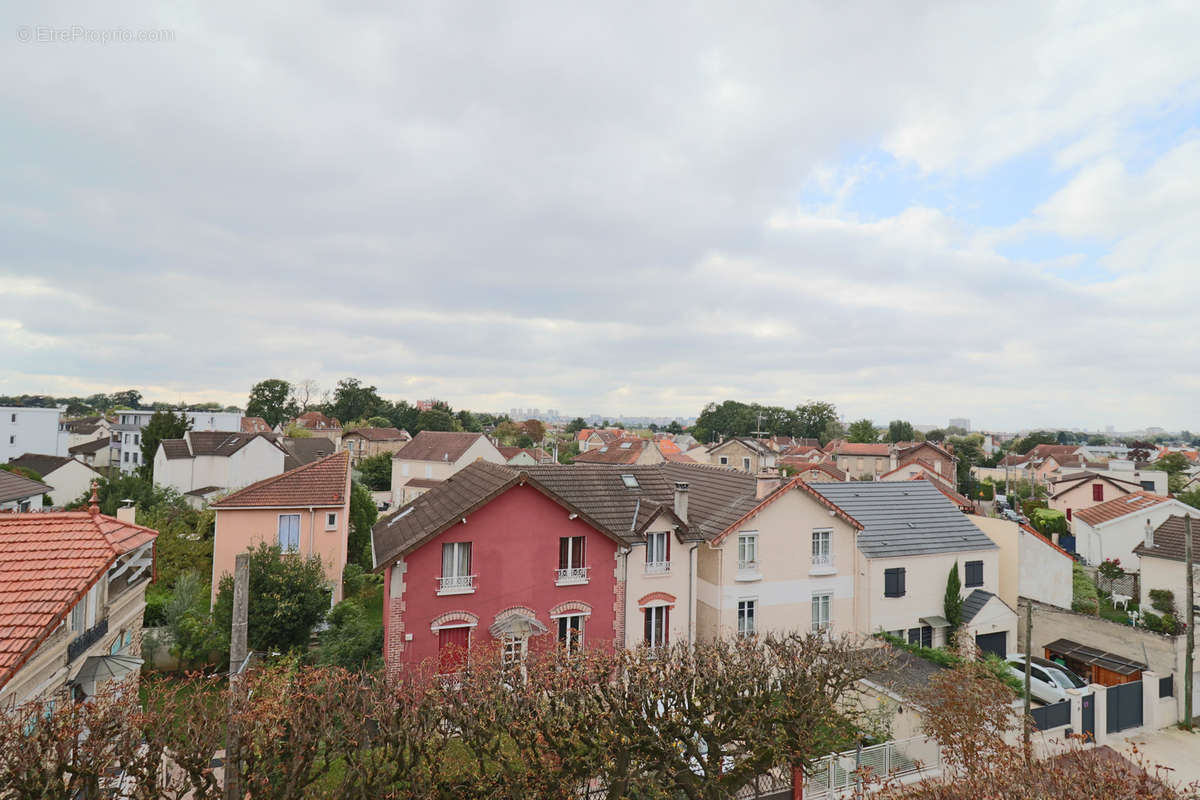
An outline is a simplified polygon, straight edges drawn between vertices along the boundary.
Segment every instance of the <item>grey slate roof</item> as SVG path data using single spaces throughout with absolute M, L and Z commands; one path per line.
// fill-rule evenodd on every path
M 70 447 L 68 451 L 71 455 L 95 453 L 110 446 L 111 442 L 109 437 L 106 435 L 97 439 Z
M 930 684 L 930 679 L 946 668 L 898 648 L 890 648 L 892 657 L 886 667 L 867 674 L 867 680 L 884 687 L 900 696 L 910 700 L 920 697 Z
M 277 441 L 287 453 L 284 465 L 284 470 L 289 471 L 305 464 L 311 463 L 332 454 L 335 450 L 333 442 L 325 437 L 317 436 L 303 438 L 284 438 Z
M 756 477 L 712 466 L 668 462 L 652 465 L 618 465 L 596 464 L 508 466 L 477 460 L 387 517 L 382 518 L 372 529 L 377 568 L 416 546 L 517 484 L 523 477 L 532 480 L 608 534 L 629 542 L 641 540 L 642 529 L 659 510 L 674 508 L 675 482 L 689 483 L 688 526 L 682 533 L 684 539 L 709 539 L 722 532 L 759 504 Z M 626 488 L 622 475 L 634 475 L 639 487 Z
M 982 589 L 976 589 L 963 601 L 962 612 L 962 622 L 966 623 L 971 621 L 995 595 Z
M 29 479 L 21 475 L 4 470 L 0 470 L 0 502 L 7 502 L 13 500 L 22 500 L 37 495 L 53 491 L 52 487 L 40 482 Z
M 838 506 L 864 526 L 857 540 L 860 551 L 869 558 L 899 557 L 951 552 L 997 549 L 996 545 L 936 487 L 927 481 L 873 482 L 853 481 L 845 483 L 811 483 L 810 488 Z
M 76 460 L 68 456 L 60 456 L 26 453 L 9 461 L 11 465 L 30 469 L 44 477 L 68 463 Z

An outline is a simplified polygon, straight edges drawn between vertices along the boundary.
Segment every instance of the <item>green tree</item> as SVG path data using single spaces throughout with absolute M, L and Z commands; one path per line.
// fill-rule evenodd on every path
M 1182 502 L 1196 508 L 1200 508 L 1200 486 L 1177 494 L 1176 498 Z
M 366 570 L 373 569 L 370 539 L 372 527 L 378 519 L 378 510 L 369 490 L 362 484 L 356 482 L 352 486 L 349 511 L 348 554 L 348 561 L 361 566 Z
M 170 651 L 187 669 L 214 663 L 220 658 L 223 645 L 221 637 L 218 633 L 209 609 L 209 586 L 194 572 L 189 571 L 179 575 L 164 607 L 165 626 L 171 638 Z
M 477 433 L 483 431 L 483 426 L 478 417 L 466 409 L 462 409 L 455 415 L 459 427 L 464 431 Z
M 947 437 L 947 432 L 942 429 L 935 429 L 926 433 L 925 436 L 926 441 L 935 442 L 943 442 Z
M 383 627 L 369 615 L 360 602 L 354 599 L 347 599 L 337 604 L 328 615 L 329 628 L 320 635 L 320 662 L 354 671 L 366 670 L 371 672 L 381 667 L 384 641 Z
M 142 394 L 135 389 L 129 389 L 124 391 L 111 394 L 109 397 L 109 407 L 124 406 L 133 409 L 137 409 L 141 408 Z
M 316 626 L 324 619 L 329 608 L 331 595 L 320 557 L 302 558 L 290 555 L 284 558 L 278 545 L 261 544 L 250 551 L 249 580 L 248 639 L 249 649 L 264 652 L 301 650 L 305 648 Z M 233 609 L 233 576 L 226 572 L 220 579 L 213 616 L 227 652 Z
M 1057 434 L 1046 431 L 1036 431 L 1031 433 L 1017 441 L 1012 448 L 1012 452 L 1023 454 L 1028 452 L 1038 445 L 1045 444 L 1058 444 L 1058 439 Z
M 916 433 L 911 423 L 903 420 L 893 420 L 889 424 L 886 440 L 893 443 L 904 441 L 912 441 L 916 440 Z
M 251 388 L 246 409 L 246 416 L 259 416 L 272 427 L 294 418 L 300 414 L 299 407 L 294 397 L 294 388 L 288 381 L 276 378 L 261 380 Z
M 378 394 L 375 386 L 364 386 L 357 378 L 345 378 L 336 383 L 328 414 L 336 419 L 345 421 L 369 418 L 386 409 L 386 403 Z
M 576 434 L 583 429 L 587 427 L 586 421 L 581 417 L 576 417 L 568 423 L 565 429 L 566 433 Z
M 667 433 L 674 435 L 682 434 L 684 430 L 678 420 L 672 420 L 665 429 Z
M 850 424 L 847 434 L 850 442 L 861 443 L 870 443 L 878 441 L 879 432 L 870 419 L 863 418 L 855 421 Z
M 440 409 L 434 408 L 420 412 L 412 433 L 423 431 L 456 431 L 455 419 L 450 413 Z
M 358 463 L 357 469 L 363 481 L 371 491 L 387 491 L 391 488 L 392 454 L 385 452 L 364 459 Z
M 417 422 L 420 411 L 406 401 L 401 400 L 395 403 L 387 404 L 378 412 L 390 419 L 393 426 L 413 434 L 418 433 Z
M 142 465 L 140 469 L 145 477 L 149 478 L 152 474 L 154 461 L 161 440 L 182 438 L 191 427 L 191 422 L 182 411 L 177 415 L 169 410 L 155 412 L 141 432 L 141 443 Z
M 1190 467 L 1190 462 L 1182 453 L 1171 452 L 1164 455 L 1154 462 L 1149 468 L 1168 473 L 1168 486 L 1170 492 L 1179 492 L 1186 479 L 1186 472 Z
M 962 622 L 962 609 L 963 603 L 961 595 L 961 584 L 957 560 L 950 570 L 947 581 L 944 600 L 944 615 L 950 627 L 951 632 L 956 631 Z

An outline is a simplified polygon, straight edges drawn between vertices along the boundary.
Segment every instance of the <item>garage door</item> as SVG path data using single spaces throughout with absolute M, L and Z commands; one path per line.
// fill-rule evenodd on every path
M 1006 640 L 1007 632 L 1002 631 L 994 633 L 977 635 L 975 641 L 984 654 L 992 653 L 1004 658 L 1007 653 Z

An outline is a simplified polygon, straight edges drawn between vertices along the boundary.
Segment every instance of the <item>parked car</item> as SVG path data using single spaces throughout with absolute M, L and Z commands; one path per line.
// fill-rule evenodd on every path
M 1091 694 L 1085 681 L 1066 667 L 1051 661 L 1034 656 L 1030 660 L 1030 692 L 1034 698 L 1048 704 L 1060 702 L 1067 699 L 1067 689 L 1079 689 L 1082 694 Z M 1006 656 L 1006 660 L 1013 674 L 1023 681 L 1025 672 L 1025 654 L 1014 653 Z
M 1015 522 L 1020 522 L 1020 516 L 1017 512 L 1010 508 L 1005 508 L 1000 511 L 1002 517 L 1007 520 Z

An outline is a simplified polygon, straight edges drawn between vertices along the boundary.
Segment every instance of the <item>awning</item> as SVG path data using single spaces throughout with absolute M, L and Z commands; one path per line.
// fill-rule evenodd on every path
M 935 628 L 946 628 L 951 627 L 949 623 L 944 617 L 938 616 L 929 616 L 920 618 L 920 621 L 926 625 Z
M 1146 664 L 1111 653 L 1088 647 L 1073 641 L 1065 639 L 1059 639 L 1044 646 L 1045 650 L 1082 663 L 1099 667 L 1124 676 L 1148 669 Z
M 512 638 L 524 639 L 530 636 L 543 634 L 548 632 L 548 627 L 535 618 L 519 614 L 514 614 L 504 619 L 493 623 L 488 629 L 490 634 L 497 639 Z
M 141 668 L 143 659 L 127 655 L 103 655 L 88 657 L 74 679 L 75 684 L 83 684 L 100 682 L 113 679 L 122 679 L 126 677 L 132 672 Z

